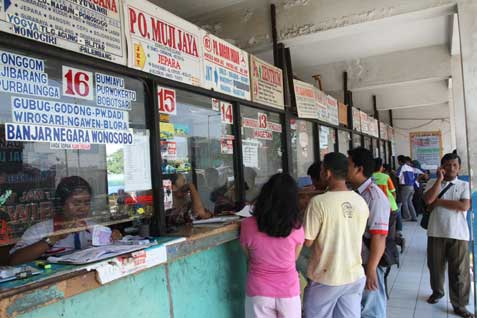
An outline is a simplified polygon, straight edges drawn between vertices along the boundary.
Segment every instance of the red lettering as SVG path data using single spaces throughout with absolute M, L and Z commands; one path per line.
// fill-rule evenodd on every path
M 134 9 L 130 8 L 129 7 L 129 11 L 130 29 L 130 33 L 136 34 L 135 33 L 134 27 L 137 21 L 136 13 Z
M 117 13 L 117 9 L 116 0 L 91 0 L 93 3 L 101 7 L 114 12 Z

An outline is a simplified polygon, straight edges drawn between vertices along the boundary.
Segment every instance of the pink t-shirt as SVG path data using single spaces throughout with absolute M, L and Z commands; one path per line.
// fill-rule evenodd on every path
M 304 244 L 304 232 L 303 227 L 292 230 L 291 234 L 285 238 L 271 237 L 265 233 L 259 232 L 255 217 L 251 217 L 244 220 L 241 225 L 240 241 L 242 246 L 248 249 L 250 257 L 246 293 L 248 297 L 259 296 L 281 298 L 288 298 L 300 295 L 299 275 L 296 269 L 296 246 Z

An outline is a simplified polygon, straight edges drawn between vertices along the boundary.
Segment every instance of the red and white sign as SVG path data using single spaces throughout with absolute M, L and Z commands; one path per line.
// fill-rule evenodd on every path
M 244 117 L 242 119 L 242 126 L 248 128 L 258 128 L 259 126 L 258 120 L 256 119 Z
M 366 112 L 360 111 L 360 117 L 361 129 L 362 133 L 366 134 L 370 134 L 369 133 L 368 116 Z
M 271 131 L 281 133 L 282 131 L 282 125 L 280 124 L 275 123 L 271 122 L 270 121 L 268 125 L 271 130 Z
M 318 115 L 318 119 L 324 122 L 328 122 L 329 119 L 328 112 L 327 95 L 323 92 L 316 88 L 315 89 L 316 103 Z
M 224 154 L 233 154 L 233 144 L 234 136 L 232 135 L 228 135 L 220 138 L 222 139 L 220 140 L 221 144 L 221 153 Z
M 202 65 L 202 86 L 207 89 L 212 89 L 215 91 L 247 100 L 251 100 L 250 83 L 248 53 L 229 43 L 207 32 L 202 30 L 201 37 L 203 46 Z
M 328 116 L 328 123 L 338 126 L 339 124 L 339 119 L 338 102 L 336 99 L 331 96 L 327 96 Z
M 220 111 L 220 101 L 218 99 L 212 98 L 212 110 L 216 111 Z
M 63 65 L 62 68 L 63 91 L 63 95 L 81 99 L 92 100 L 94 99 L 94 87 L 93 80 L 94 78 L 92 72 L 90 72 Z
M 128 46 L 128 66 L 140 70 L 169 79 L 197 86 L 201 85 L 201 69 L 202 47 L 200 38 L 201 30 L 196 26 L 170 13 L 147 1 L 124 0 L 124 7 L 126 38 Z
M 388 127 L 385 123 L 379 122 L 380 132 L 380 137 L 381 139 L 388 140 Z
M 254 131 L 254 137 L 258 139 L 271 140 L 273 139 L 273 136 L 271 131 L 267 130 L 262 130 L 258 129 Z
M 353 123 L 353 130 L 360 131 L 361 131 L 361 125 L 360 112 L 357 108 L 353 107 L 352 109 Z
M 253 101 L 280 109 L 284 109 L 283 77 L 282 71 L 281 69 L 269 64 L 250 54 L 251 72 L 252 96 Z
M 318 119 L 318 110 L 316 98 L 315 93 L 316 89 L 313 85 L 303 82 L 297 80 L 293 80 L 298 117 L 303 118 Z
M 258 128 L 263 129 L 267 129 L 268 127 L 268 125 L 267 114 L 258 112 L 258 116 L 259 126 Z
M 230 103 L 225 102 L 220 100 L 221 123 L 233 125 L 233 105 Z
M 177 112 L 176 107 L 176 94 L 175 90 L 168 88 L 158 86 L 158 96 L 159 112 L 162 113 L 172 115 L 176 115 Z

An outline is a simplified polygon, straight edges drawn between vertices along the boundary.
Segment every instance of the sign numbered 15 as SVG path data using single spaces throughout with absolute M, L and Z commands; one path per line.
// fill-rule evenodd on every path
M 63 65 L 62 70 L 63 95 L 81 99 L 94 100 L 93 74 L 90 72 Z
M 163 87 L 158 86 L 158 96 L 159 112 L 171 115 L 176 115 L 176 94 L 175 90 Z

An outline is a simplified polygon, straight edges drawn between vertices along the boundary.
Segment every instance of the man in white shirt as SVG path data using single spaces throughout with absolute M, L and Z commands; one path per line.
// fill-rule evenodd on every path
M 444 295 L 444 286 L 446 263 L 448 263 L 448 271 L 450 299 L 456 314 L 462 317 L 474 317 L 466 308 L 469 302 L 470 286 L 470 275 L 468 241 L 470 236 L 466 218 L 467 211 L 470 207 L 469 183 L 458 179 L 461 162 L 460 157 L 456 154 L 448 153 L 441 159 L 441 167 L 436 170 L 437 178 L 428 182 L 424 196 L 425 203 L 430 206 L 431 210 L 428 227 L 428 240 L 427 255 L 431 286 L 433 293 L 427 301 L 432 304 L 437 303 Z

